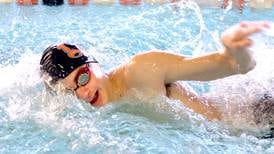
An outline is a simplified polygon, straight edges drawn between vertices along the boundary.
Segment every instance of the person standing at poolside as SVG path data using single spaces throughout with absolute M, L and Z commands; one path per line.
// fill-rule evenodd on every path
M 83 100 L 94 106 L 102 106 L 119 100 L 126 96 L 131 97 L 135 93 L 131 91 L 138 91 L 144 93 L 143 97 L 164 95 L 172 99 L 176 99 L 180 100 L 188 107 L 194 111 L 205 116 L 209 119 L 221 119 L 219 111 L 213 106 L 209 102 L 207 103 L 200 97 L 182 85 L 176 83 L 176 81 L 183 80 L 208 81 L 226 77 L 237 74 L 245 74 L 254 68 L 256 64 L 248 48 L 253 43 L 248 37 L 269 25 L 265 22 L 243 22 L 232 27 L 223 33 L 221 40 L 224 46 L 224 50 L 211 53 L 197 57 L 190 58 L 179 55 L 168 53 L 161 51 L 151 51 L 136 55 L 126 63 L 116 68 L 108 74 L 103 73 L 97 61 L 93 57 L 89 58 L 82 53 L 81 50 L 74 45 L 66 44 L 62 44 L 48 47 L 44 52 L 41 59 L 40 64 L 41 75 L 47 86 L 55 90 L 63 89 L 73 91 L 79 99 Z
M 245 0 L 232 0 L 233 5 L 237 7 L 238 9 L 242 10 L 244 8 Z M 222 6 L 222 8 L 226 8 L 229 4 L 229 1 L 231 0 L 224 0 Z

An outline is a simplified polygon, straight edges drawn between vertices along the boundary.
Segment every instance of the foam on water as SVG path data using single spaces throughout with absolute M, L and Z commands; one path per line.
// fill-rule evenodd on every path
M 251 48 L 251 50 L 255 51 L 255 53 L 258 49 L 260 52 L 261 48 L 272 48 L 273 46 L 272 41 L 273 43 L 274 37 L 274 23 L 271 23 L 270 21 L 268 28 L 263 28 L 261 32 L 255 34 L 250 37 L 254 42 L 254 43 Z

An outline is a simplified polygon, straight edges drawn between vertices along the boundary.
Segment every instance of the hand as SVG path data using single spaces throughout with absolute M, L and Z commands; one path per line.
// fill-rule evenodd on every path
M 241 23 L 230 28 L 223 33 L 221 39 L 224 46 L 230 50 L 237 50 L 245 48 L 251 45 L 252 43 L 252 42 L 248 37 L 252 34 L 259 32 L 261 29 L 270 27 L 268 26 L 270 25 L 266 22 L 241 22 Z
M 230 28 L 224 32 L 221 38 L 221 40 L 225 48 L 225 52 L 224 53 L 232 59 L 235 66 L 233 66 L 237 72 L 238 73 L 246 73 L 255 67 L 256 63 L 252 56 L 251 52 L 247 49 L 252 45 L 253 41 L 248 37 L 251 35 L 260 31 L 264 28 L 268 28 L 269 24 L 266 22 L 241 22 L 241 23 Z

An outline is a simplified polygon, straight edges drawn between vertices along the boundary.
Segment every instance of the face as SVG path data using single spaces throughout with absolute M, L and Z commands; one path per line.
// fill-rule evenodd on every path
M 75 70 L 69 75 L 64 79 L 61 82 L 66 89 L 74 91 L 74 92 L 78 98 L 87 102 L 94 106 L 100 106 L 105 105 L 108 99 L 106 89 L 104 86 L 105 84 L 104 76 L 99 65 L 96 63 L 88 63 L 90 64 L 85 64 L 81 66 Z

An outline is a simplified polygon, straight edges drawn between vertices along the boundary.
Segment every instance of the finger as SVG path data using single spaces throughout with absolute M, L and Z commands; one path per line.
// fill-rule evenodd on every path
M 270 28 L 270 22 L 268 21 L 263 21 L 262 20 L 261 25 L 266 28 Z
M 264 29 L 265 28 L 270 28 L 270 22 L 266 21 L 257 21 L 255 22 L 244 22 L 240 23 L 240 27 L 244 29 L 249 29 L 256 28 L 260 30 Z
M 255 24 L 242 24 L 238 31 L 238 33 L 237 31 L 239 37 L 235 38 L 234 42 L 235 41 L 237 41 L 245 38 L 251 35 L 252 34 L 260 32 L 262 30 L 261 26 L 259 26 Z
M 256 22 L 250 21 L 242 21 L 240 24 L 240 26 L 244 28 L 245 27 L 253 26 L 264 27 L 266 28 L 270 26 L 270 22 L 268 21 L 254 21 Z
M 268 21 L 261 21 L 253 23 L 255 24 L 259 27 L 264 28 L 270 28 L 270 22 Z
M 253 43 L 254 42 L 250 39 L 244 39 L 239 41 L 238 41 L 234 43 L 233 47 L 237 49 L 241 48 L 245 48 L 251 46 Z
M 240 23 L 240 27 L 246 28 L 248 26 L 248 22 L 245 21 Z

